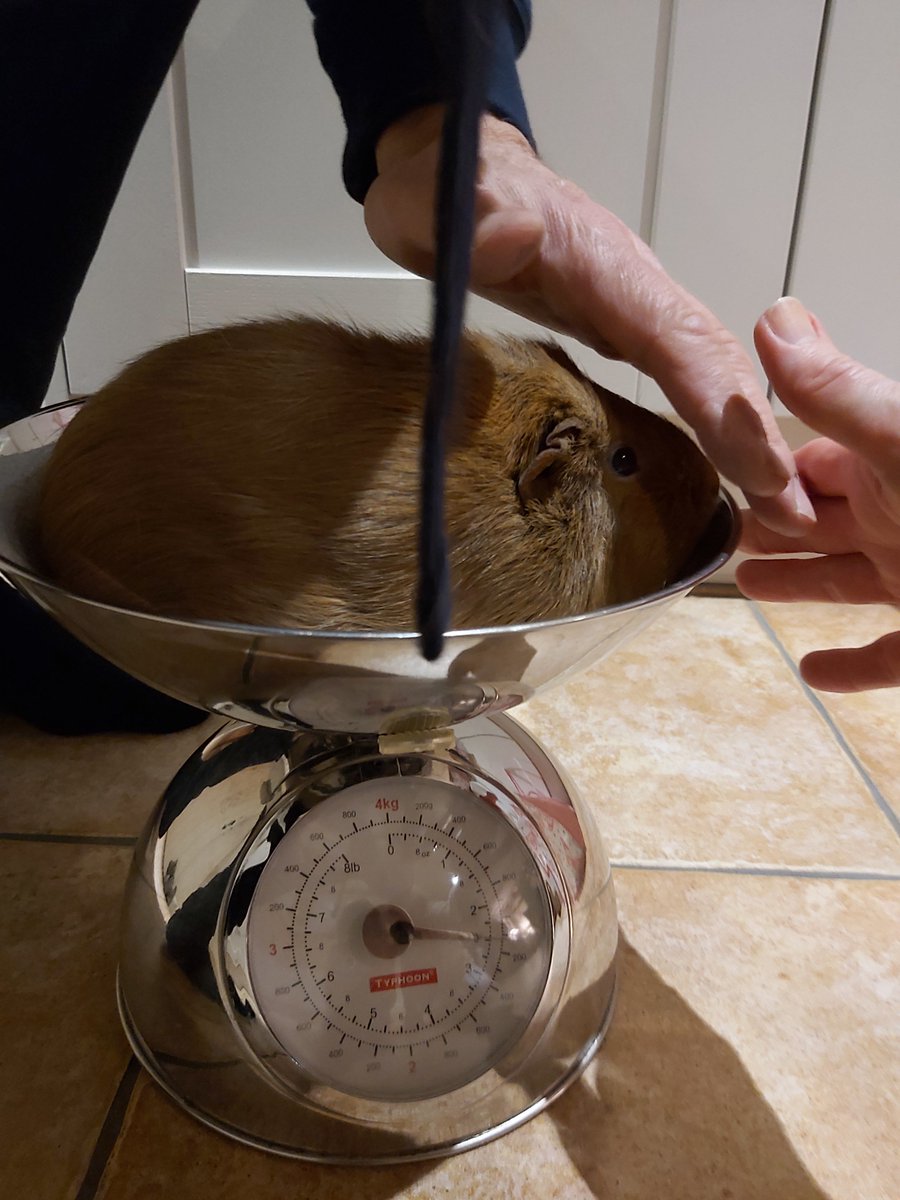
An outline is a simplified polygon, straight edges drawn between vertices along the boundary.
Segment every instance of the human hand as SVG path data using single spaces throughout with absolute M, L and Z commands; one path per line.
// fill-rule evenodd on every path
M 761 600 L 830 601 L 858 604 L 900 602 L 900 385 L 838 352 L 816 319 L 794 298 L 782 298 L 765 313 L 756 326 L 755 339 L 760 359 L 779 397 L 792 412 L 815 431 L 826 435 L 803 446 L 795 455 L 800 475 L 813 501 L 817 520 L 808 536 L 787 539 L 766 528 L 753 515 L 746 516 L 741 548 L 751 553 L 767 554 L 813 552 L 819 558 L 745 561 L 737 569 L 737 583 L 747 596 Z M 814 688 L 845 692 L 900 685 L 900 633 L 891 633 L 861 648 L 823 650 L 808 654 L 800 664 L 802 676 Z
M 808 531 L 813 517 L 793 462 L 746 352 L 713 315 L 667 275 L 649 248 L 616 217 L 541 162 L 518 130 L 494 117 L 483 118 L 471 286 L 474 291 L 545 326 L 573 336 L 607 357 L 627 360 L 657 381 L 678 413 L 693 427 L 701 446 L 720 472 L 741 487 L 754 513 L 767 526 L 789 536 Z M 388 128 L 377 145 L 379 174 L 365 198 L 365 220 L 374 242 L 395 262 L 420 275 L 431 276 L 434 256 L 433 200 L 443 108 L 436 106 L 415 111 Z

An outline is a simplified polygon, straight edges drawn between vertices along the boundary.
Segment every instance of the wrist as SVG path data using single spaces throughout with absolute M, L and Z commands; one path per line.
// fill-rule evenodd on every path
M 405 114 L 386 128 L 378 139 L 375 149 L 376 162 L 379 174 L 383 173 L 397 162 L 409 159 L 440 138 L 446 107 L 442 104 L 432 104 L 417 108 Z
M 383 173 L 396 163 L 411 158 L 440 139 L 447 105 L 433 104 L 414 109 L 386 128 L 376 144 L 375 155 L 379 174 Z M 518 148 L 531 157 L 537 157 L 530 143 L 517 127 L 491 114 L 486 114 L 482 119 L 481 138 L 483 152 L 487 145 L 501 145 L 513 149 Z

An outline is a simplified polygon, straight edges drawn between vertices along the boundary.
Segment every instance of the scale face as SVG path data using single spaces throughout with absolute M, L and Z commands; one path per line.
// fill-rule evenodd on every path
M 451 783 L 398 776 L 366 780 L 330 797 L 296 820 L 272 849 L 252 897 L 248 922 L 247 953 L 251 989 L 262 1019 L 285 1052 L 311 1076 L 351 1095 L 386 1101 L 414 1101 L 451 1092 L 484 1075 L 520 1039 L 535 1015 L 548 981 L 555 932 L 548 888 L 538 863 L 510 818 L 491 801 L 474 796 Z M 251 863 L 271 837 L 271 824 L 249 850 Z

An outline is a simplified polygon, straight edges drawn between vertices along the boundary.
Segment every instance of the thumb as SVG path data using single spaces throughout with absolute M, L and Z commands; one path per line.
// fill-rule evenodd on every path
M 480 217 L 477 224 L 472 247 L 472 286 L 477 287 L 497 287 L 511 282 L 540 252 L 545 232 L 543 220 L 536 214 L 524 209 L 509 209 L 489 213 Z
M 861 455 L 873 465 L 894 471 L 900 470 L 900 384 L 864 366 L 837 349 L 817 319 L 794 297 L 784 297 L 768 308 L 755 327 L 754 338 L 759 358 L 780 399 L 792 413 L 813 429 Z

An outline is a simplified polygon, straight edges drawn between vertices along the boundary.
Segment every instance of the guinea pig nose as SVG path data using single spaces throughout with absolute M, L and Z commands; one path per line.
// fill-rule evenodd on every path
M 633 475 L 639 470 L 639 466 L 636 453 L 631 446 L 620 446 L 612 451 L 610 458 L 610 466 L 615 473 L 622 477 L 627 477 Z

